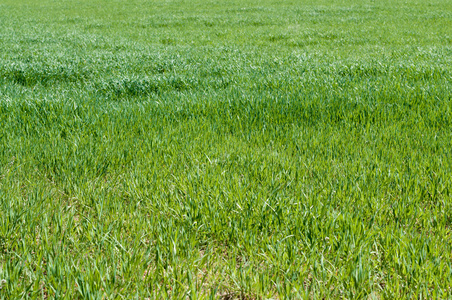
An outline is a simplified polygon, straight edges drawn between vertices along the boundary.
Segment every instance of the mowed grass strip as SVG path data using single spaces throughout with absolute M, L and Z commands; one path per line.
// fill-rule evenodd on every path
M 451 298 L 451 292 L 452 80 L 452 4 L 446 1 L 269 1 L 102 1 L 20 1 L 3 1 L 0 8 L 0 298 L 111 299 L 292 299 L 343 298 L 348 299 Z

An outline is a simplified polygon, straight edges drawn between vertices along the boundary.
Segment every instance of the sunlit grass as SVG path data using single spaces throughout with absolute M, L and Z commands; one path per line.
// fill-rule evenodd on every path
M 219 299 L 350 299 L 451 298 L 452 148 L 452 5 L 446 1 L 315 1 L 206 2 L 202 1 L 20 1 L 4 1 L 0 8 L 0 298 L 4 299 L 29 298 L 102 299 L 138 298 Z

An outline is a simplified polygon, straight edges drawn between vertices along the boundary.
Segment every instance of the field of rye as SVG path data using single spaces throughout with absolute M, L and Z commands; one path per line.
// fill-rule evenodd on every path
M 0 0 L 0 299 L 415 299 L 445 299 L 452 298 L 452 2 L 447 0 L 133 0 Z

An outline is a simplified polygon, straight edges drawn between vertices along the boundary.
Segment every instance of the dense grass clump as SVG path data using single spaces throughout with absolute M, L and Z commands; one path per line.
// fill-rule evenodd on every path
M 452 297 L 452 158 L 452 4 L 447 1 L 223 1 L 47 1 L 7 0 L 0 4 L 0 137 L 0 298 L 127 299 L 303 299 L 393 299 L 397 298 L 444 299 Z

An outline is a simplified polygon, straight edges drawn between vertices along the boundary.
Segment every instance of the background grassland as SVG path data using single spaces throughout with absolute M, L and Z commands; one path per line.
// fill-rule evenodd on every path
M 96 299 L 149 298 L 220 298 L 224 299 L 343 298 L 349 299 L 452 298 L 451 192 L 452 188 L 452 1 L 269 1 L 104 1 L 50 1 L 2 0 L 0 4 L 0 295 L 1 299 L 34 298 Z

